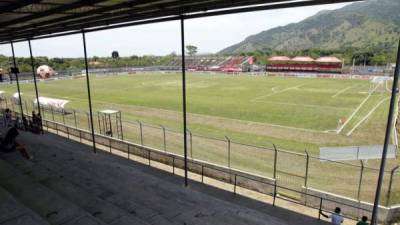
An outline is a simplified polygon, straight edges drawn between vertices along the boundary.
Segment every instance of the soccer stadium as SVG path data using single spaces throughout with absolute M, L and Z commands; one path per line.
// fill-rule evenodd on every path
M 0 46 L 8 49 L 0 73 L 1 142 L 0 163 L 0 224 L 274 224 L 278 225 L 301 224 L 329 224 L 325 214 L 340 216 L 345 224 L 355 224 L 365 215 L 372 224 L 394 224 L 400 221 L 400 180 L 398 154 L 398 92 L 399 56 L 395 66 L 369 66 L 365 57 L 357 68 L 355 58 L 350 62 L 334 53 L 315 56 L 298 52 L 290 55 L 283 51 L 271 55 L 219 54 L 188 54 L 185 39 L 185 22 L 194 19 L 287 8 L 300 11 L 301 7 L 357 1 L 223 1 L 155 1 L 0 1 Z M 144 26 L 171 21 L 178 22 L 181 52 L 167 57 L 152 57 L 154 62 L 137 66 L 130 65 L 114 52 L 111 59 L 88 56 L 91 38 L 103 31 L 128 27 Z M 79 61 L 83 67 L 56 70 L 54 63 L 44 64 L 35 53 L 37 41 L 47 41 L 75 34 L 82 43 L 83 57 L 59 59 L 60 63 Z M 9 150 L 7 140 L 15 132 L 13 151 Z M 23 48 L 29 57 L 18 56 Z M 107 60 L 118 66 L 104 66 Z

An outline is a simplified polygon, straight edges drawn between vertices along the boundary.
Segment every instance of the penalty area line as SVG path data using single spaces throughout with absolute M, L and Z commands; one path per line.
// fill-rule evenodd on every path
M 384 102 L 390 98 L 391 97 L 388 97 L 384 99 L 379 102 L 375 107 L 371 109 L 369 113 L 360 120 L 346 135 L 346 136 L 350 136 L 366 119 L 367 121 L 367 118 L 371 116 L 373 112 L 375 112 L 378 107 Z
M 300 85 L 289 87 L 280 91 L 273 91 L 272 89 L 273 93 L 270 93 L 266 95 L 259 96 L 251 100 L 253 102 L 257 101 L 266 97 L 272 96 L 273 95 L 282 93 L 292 89 L 295 89 L 303 86 L 307 84 L 302 84 Z
M 378 86 L 372 91 L 372 92 L 368 94 L 368 95 L 360 104 L 353 112 L 343 125 L 335 132 L 338 134 L 339 134 L 352 119 L 358 112 L 361 108 L 367 101 L 372 95 L 372 93 L 376 90 Z
M 352 85 L 348 87 L 342 89 L 337 92 L 332 96 L 330 97 L 334 98 L 345 92 L 353 87 L 358 86 L 358 84 L 354 85 Z

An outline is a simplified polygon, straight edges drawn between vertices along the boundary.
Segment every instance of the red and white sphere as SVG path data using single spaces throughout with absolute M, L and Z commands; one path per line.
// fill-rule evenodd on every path
M 45 79 L 47 79 L 53 76 L 54 75 L 54 71 L 51 67 L 46 65 L 42 65 L 37 68 L 37 74 L 40 78 Z

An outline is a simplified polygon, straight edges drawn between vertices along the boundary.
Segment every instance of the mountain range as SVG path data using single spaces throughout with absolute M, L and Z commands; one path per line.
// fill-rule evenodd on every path
M 235 54 L 259 51 L 265 52 L 269 50 L 282 51 L 293 51 L 311 49 L 322 49 L 329 50 L 349 48 L 367 49 L 371 50 L 376 49 L 383 49 L 391 52 L 395 52 L 400 35 L 400 0 L 366 0 L 368 1 L 353 3 L 339 9 L 322 11 L 302 21 L 284 26 L 273 28 L 248 37 L 241 42 L 221 50 L 218 54 Z

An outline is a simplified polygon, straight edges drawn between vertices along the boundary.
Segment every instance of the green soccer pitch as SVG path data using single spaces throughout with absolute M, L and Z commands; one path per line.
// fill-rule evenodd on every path
M 227 166 L 226 145 L 227 136 L 232 142 L 232 167 L 272 177 L 273 152 L 244 146 L 236 143 L 270 147 L 274 144 L 279 148 L 301 153 L 307 150 L 311 155 L 319 156 L 319 147 L 328 146 L 378 145 L 383 143 L 390 97 L 390 93 L 381 87 L 372 92 L 370 80 L 353 80 L 318 78 L 304 78 L 244 75 L 200 74 L 189 73 L 187 77 L 187 96 L 188 128 L 194 135 L 190 143 L 190 150 L 194 158 Z M 111 76 L 91 75 L 92 102 L 95 116 L 97 111 L 104 109 L 119 109 L 122 113 L 125 139 L 139 144 L 138 120 L 144 124 L 143 129 L 144 144 L 151 147 L 162 149 L 162 136 L 160 125 L 177 132 L 167 132 L 167 150 L 182 155 L 182 83 L 180 74 L 162 73 L 139 74 Z M 310 162 L 310 182 L 313 187 L 339 194 L 355 197 L 358 183 L 359 167 L 322 163 L 317 159 Z M 88 103 L 85 77 L 77 77 L 73 79 L 38 82 L 39 96 L 70 100 L 66 108 L 83 112 L 88 112 Z M 278 169 L 293 175 L 278 174 L 282 180 L 286 179 L 297 188 L 303 184 L 303 180 L 295 176 L 304 176 L 305 157 L 280 153 L 278 160 Z M 32 110 L 32 101 L 35 97 L 34 84 L 21 84 L 22 99 L 27 102 L 28 111 Z M 362 198 L 371 202 L 377 169 L 364 178 L 364 183 L 370 183 L 363 192 Z M 329 184 L 339 177 L 346 180 L 343 188 L 339 190 L 331 190 Z M 0 86 L 0 90 L 4 91 L 7 97 L 16 92 L 16 83 Z M 80 113 L 78 117 L 78 126 L 87 130 L 88 122 L 86 113 Z M 367 166 L 373 168 L 378 168 L 380 160 L 369 160 Z M 397 164 L 397 158 L 388 161 L 388 170 Z M 69 124 L 74 125 L 69 114 L 65 119 Z M 52 114 L 47 111 L 44 119 L 50 119 Z M 61 122 L 60 115 L 55 115 L 55 119 Z M 359 166 L 359 161 L 348 162 Z M 97 121 L 95 117 L 94 125 L 97 132 Z
M 286 149 L 316 151 L 319 146 L 377 144 L 382 143 L 390 94 L 376 92 L 369 94 L 370 82 L 363 80 L 352 80 L 273 77 L 243 75 L 237 76 L 227 75 L 189 74 L 187 80 L 187 109 L 189 114 L 188 127 L 194 132 L 220 137 L 229 136 L 254 144 L 272 142 Z M 125 120 L 141 120 L 148 123 L 161 124 L 173 128 L 180 128 L 182 121 L 181 111 L 182 105 L 181 78 L 179 74 L 144 74 L 120 76 L 91 77 L 91 86 L 94 111 L 106 108 L 116 108 L 121 110 Z M 85 78 L 44 82 L 39 83 L 39 95 L 70 100 L 67 107 L 84 111 L 88 111 L 86 84 Z M 33 84 L 21 84 L 21 90 L 24 99 L 31 101 L 34 97 Z M 17 91 L 15 85 L 0 87 L 8 96 Z

